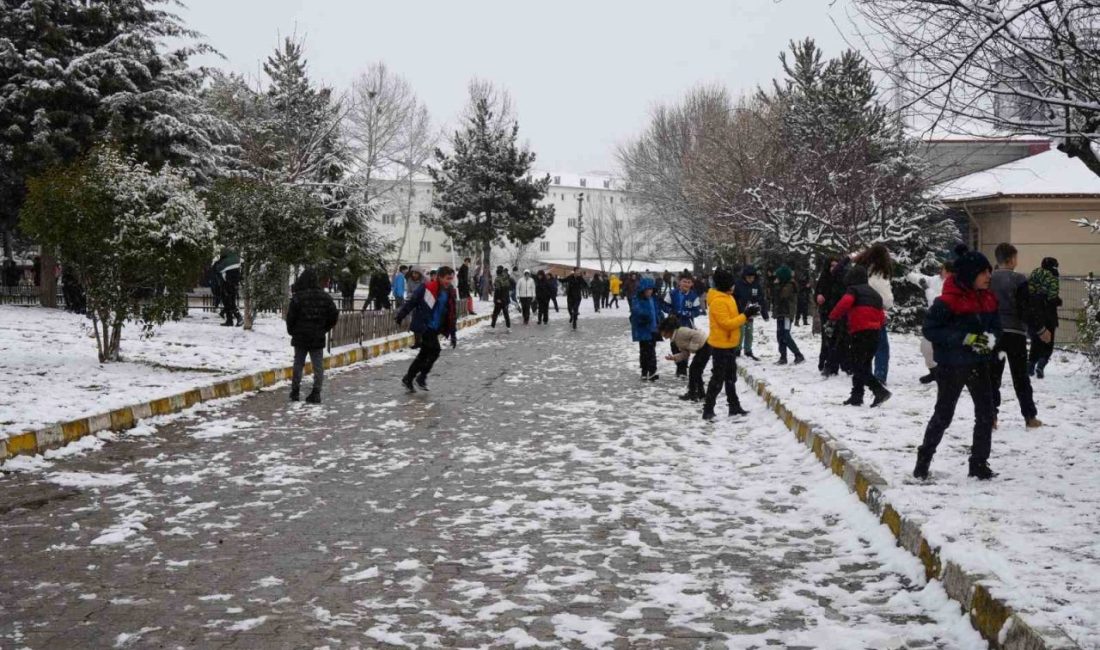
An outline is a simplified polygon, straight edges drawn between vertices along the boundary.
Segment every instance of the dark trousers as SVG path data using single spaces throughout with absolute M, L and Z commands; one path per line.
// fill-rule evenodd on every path
M 676 362 L 676 376 L 687 376 L 688 372 L 688 360 Z M 670 341 L 670 350 L 673 355 L 679 354 L 680 350 L 676 344 Z
M 611 305 L 614 304 L 615 308 L 619 308 L 619 299 L 618 295 L 612 295 L 608 301 L 607 307 L 610 308 Z
M 291 390 L 295 393 L 299 392 L 307 353 L 310 359 L 314 379 L 312 391 L 319 395 L 321 391 L 324 377 L 323 358 L 323 348 L 310 349 L 296 346 L 294 350 L 294 355 L 292 371 Z
M 974 404 L 975 420 L 970 458 L 971 462 L 986 462 L 990 454 L 992 429 L 994 413 L 990 364 L 982 363 L 975 365 L 955 366 L 938 365 L 936 370 L 937 396 L 934 413 L 926 428 L 924 439 L 919 451 L 923 456 L 932 457 L 946 430 L 952 422 L 956 406 L 963 388 L 967 388 Z
M 610 297 L 609 292 L 605 291 L 601 293 L 600 306 L 605 308 L 609 307 L 610 301 Z
M 505 300 L 497 300 L 494 304 L 494 310 L 491 319 L 491 327 L 495 327 L 499 315 L 503 314 L 503 316 L 506 327 L 510 328 L 509 303 L 506 298 Z
M 581 299 L 567 298 L 567 309 L 570 316 L 570 322 L 576 322 L 579 315 L 579 310 Z
M 852 388 L 851 397 L 854 401 L 862 402 L 864 395 L 865 387 L 870 388 L 872 392 L 877 395 L 884 390 L 883 385 L 872 373 L 872 362 L 879 343 L 880 333 L 878 329 L 861 331 L 850 335 L 850 346 L 849 350 L 852 373 Z
M 777 340 L 781 359 L 787 360 L 787 350 L 790 349 L 794 354 L 797 359 L 803 356 L 794 340 L 788 325 L 789 321 L 785 319 L 776 318 L 777 332 Z
M 417 355 L 410 366 L 406 376 L 411 379 L 416 376 L 421 376 L 426 377 L 430 372 L 441 353 L 441 347 L 438 334 L 432 331 L 428 331 L 421 335 L 420 343 L 420 347 Z
M 532 298 L 528 297 L 523 297 L 525 298 L 520 298 L 521 309 L 523 321 L 525 325 L 529 323 L 529 319 L 531 312 Z
M 656 374 L 657 370 L 656 345 L 656 341 L 639 341 L 639 359 L 641 370 L 644 375 L 649 375 Z
M 537 302 L 537 322 L 541 324 L 548 323 L 549 305 L 549 299 L 539 299 Z
M 1034 374 L 1035 369 L 1044 370 L 1052 355 L 1054 347 L 1054 337 L 1056 330 L 1051 329 L 1051 342 L 1047 343 L 1043 341 L 1034 333 L 1031 337 L 1031 352 L 1028 367 L 1029 374 Z
M 594 311 L 599 312 L 601 305 L 601 297 L 599 293 L 593 292 L 592 297 L 594 307 Z
M 1033 397 L 1033 393 L 1028 374 L 1027 337 L 1023 333 L 1004 332 L 998 340 L 994 352 L 994 359 L 992 367 L 993 400 L 996 414 L 1001 404 L 1001 387 L 1006 361 L 1002 356 L 1006 357 L 1015 391 L 1023 417 L 1027 420 L 1036 417 L 1037 411 Z
M 701 396 L 705 393 L 703 377 L 705 369 L 712 355 L 712 349 L 709 345 L 705 345 L 698 351 L 697 351 L 691 360 L 689 368 L 689 392 Z
M 726 393 L 727 403 L 731 408 L 735 407 L 740 408 L 740 404 L 736 392 L 735 382 L 736 378 L 736 353 L 735 349 L 710 348 L 713 361 L 712 373 L 707 388 L 705 396 L 704 411 L 713 411 L 719 393 L 724 389 Z
M 796 312 L 796 316 L 794 320 L 794 325 L 802 324 L 803 325 L 809 324 L 808 305 L 798 305 Z
M 239 288 L 239 283 L 231 281 L 226 281 L 222 286 L 222 291 L 221 298 L 226 321 L 229 322 L 236 318 L 240 318 L 241 315 L 237 303 Z
M 557 295 L 556 294 L 552 296 L 550 300 L 551 300 L 554 306 L 554 310 L 555 312 L 559 312 L 560 311 L 557 299 Z

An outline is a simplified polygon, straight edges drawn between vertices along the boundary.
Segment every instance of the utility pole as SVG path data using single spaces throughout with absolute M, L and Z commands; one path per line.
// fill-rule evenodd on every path
M 582 241 L 583 223 L 583 212 L 582 208 L 584 197 L 583 192 L 578 194 L 578 208 L 577 223 L 576 264 L 577 268 L 581 266 Z

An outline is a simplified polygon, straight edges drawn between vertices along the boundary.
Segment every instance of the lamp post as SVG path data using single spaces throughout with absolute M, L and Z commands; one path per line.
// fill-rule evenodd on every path
M 581 266 L 582 239 L 583 225 L 583 212 L 582 208 L 584 197 L 583 191 L 578 194 L 578 210 L 577 223 L 576 264 L 578 268 Z

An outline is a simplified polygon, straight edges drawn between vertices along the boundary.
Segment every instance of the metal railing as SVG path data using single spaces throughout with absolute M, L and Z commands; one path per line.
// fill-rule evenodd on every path
M 365 341 L 391 336 L 409 331 L 411 314 L 401 324 L 395 321 L 396 310 L 369 310 L 347 311 L 342 310 L 335 326 L 328 334 L 328 349 L 354 344 L 361 344 Z M 458 303 L 457 318 L 462 319 L 469 315 L 466 302 L 461 300 Z

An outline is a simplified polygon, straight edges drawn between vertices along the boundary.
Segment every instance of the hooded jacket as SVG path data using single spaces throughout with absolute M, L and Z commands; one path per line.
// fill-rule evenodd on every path
M 682 292 L 678 287 L 674 287 L 664 294 L 659 306 L 663 313 L 676 316 L 681 324 L 687 327 L 694 328 L 694 320 L 701 312 L 699 296 L 691 289 L 686 293 Z
M 645 342 L 654 341 L 659 338 L 658 328 L 660 312 L 658 305 L 658 300 L 655 295 L 646 298 L 643 294 L 648 289 L 655 290 L 655 282 L 649 278 L 643 278 L 639 285 L 635 296 L 632 300 L 632 309 L 630 317 L 632 337 L 635 342 Z
M 881 329 L 885 323 L 885 313 L 882 296 L 868 283 L 868 274 L 864 267 L 856 265 L 851 268 L 845 277 L 845 282 L 848 288 L 845 293 L 829 314 L 829 319 L 835 321 L 847 316 L 847 328 L 850 335 L 862 331 Z
M 532 278 L 529 271 L 524 271 L 524 275 L 517 282 L 516 294 L 518 298 L 536 298 L 536 286 L 534 278 Z
M 620 295 L 620 291 L 622 286 L 622 282 L 618 275 L 611 275 L 609 282 L 609 288 L 611 294 L 616 296 Z
M 761 309 L 761 316 L 765 319 L 769 318 L 768 302 L 758 273 L 755 267 L 751 265 L 746 265 L 743 270 L 741 276 L 735 283 L 733 296 L 738 306 L 743 308 L 756 303 Z M 750 283 L 745 278 L 751 275 L 755 277 L 754 281 Z
M 291 338 L 292 345 L 297 348 L 316 349 L 324 348 L 326 344 L 326 334 L 338 323 L 339 311 L 331 297 L 319 287 L 315 271 L 306 269 L 295 283 L 286 318 L 287 331 Z
M 993 361 L 994 353 L 980 354 L 965 344 L 964 340 L 970 334 L 984 333 L 998 335 L 1001 331 L 997 300 L 991 290 L 979 291 L 959 284 L 955 276 L 945 279 L 941 296 L 937 298 L 927 313 L 922 330 L 922 335 L 933 344 L 934 359 L 938 365 L 953 366 L 973 365 Z
M 396 321 L 401 321 L 411 312 L 413 316 L 411 326 L 412 331 L 420 334 L 434 333 L 446 336 L 455 336 L 457 321 L 457 293 L 454 287 L 444 288 L 437 279 L 421 285 L 415 290 L 396 316 Z
M 709 289 L 707 296 L 710 332 L 707 341 L 708 345 L 714 348 L 724 350 L 735 348 L 740 344 L 740 330 L 748 321 L 747 317 L 739 311 L 737 302 L 730 294 L 713 289 Z

